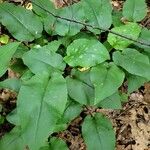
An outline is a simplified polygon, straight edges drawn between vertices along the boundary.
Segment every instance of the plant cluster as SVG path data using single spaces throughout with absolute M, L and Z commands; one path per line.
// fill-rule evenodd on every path
M 58 138 L 51 136 L 52 134 L 66 129 L 71 120 L 75 118 L 82 112 L 84 107 L 90 107 L 108 109 L 121 109 L 122 102 L 125 102 L 129 94 L 137 89 L 146 82 L 150 81 L 150 31 L 146 28 L 141 26 L 139 22 L 147 15 L 147 7 L 144 0 L 125 0 L 122 11 L 113 10 L 109 0 L 84 0 L 67 7 L 56 9 L 51 1 L 47 0 L 32 0 L 33 9 L 28 10 L 21 6 L 15 6 L 14 4 L 5 2 L 0 4 L 0 22 L 11 35 L 14 40 L 8 43 L 7 36 L 2 36 L 0 40 L 5 43 L 0 49 L 0 76 L 2 77 L 10 67 L 15 72 L 19 72 L 20 78 L 11 78 L 0 82 L 0 87 L 10 89 L 18 93 L 16 108 L 6 116 L 7 121 L 14 125 L 14 128 L 0 140 L 0 150 L 24 150 L 25 148 L 31 150 L 68 150 L 67 146 L 65 142 Z M 85 117 L 82 126 L 82 135 L 88 150 L 115 150 L 115 134 L 110 120 L 103 113 L 95 113 Z M 120 88 L 126 82 L 128 86 L 127 92 L 123 93 Z M 122 18 L 127 21 L 121 21 Z

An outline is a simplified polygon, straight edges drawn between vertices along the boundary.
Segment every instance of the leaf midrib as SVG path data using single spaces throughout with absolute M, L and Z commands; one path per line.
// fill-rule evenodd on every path
M 36 123 L 35 133 L 34 140 L 36 144 L 37 134 L 39 128 L 39 124 L 40 118 L 42 111 L 44 100 L 45 95 L 49 84 L 50 78 L 49 76 L 49 79 L 47 81 L 43 91 L 44 91 L 42 95 L 42 96 L 41 100 L 42 98 L 40 105 L 40 110 L 38 114 L 37 122 Z
M 15 18 L 19 23 L 19 25 L 20 23 L 22 27 L 23 26 L 26 30 L 26 31 L 32 35 L 34 38 L 34 34 L 29 30 L 28 31 L 28 27 L 24 25 L 25 24 L 21 22 L 23 21 L 21 21 L 11 12 L 10 12 L 6 9 L 0 6 L 2 9 L 12 16 L 14 17 L 12 18 Z

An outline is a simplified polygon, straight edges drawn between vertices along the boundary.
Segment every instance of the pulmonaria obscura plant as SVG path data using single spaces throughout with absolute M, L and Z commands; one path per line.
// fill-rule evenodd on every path
M 49 0 L 32 0 L 32 9 L 28 10 L 24 7 L 6 2 L 0 3 L 0 22 L 3 28 L 8 31 L 12 40 L 3 44 L 0 48 L 0 77 L 4 76 L 9 68 L 13 71 L 19 73 L 20 78 L 9 78 L 0 82 L 0 87 L 10 89 L 17 92 L 16 108 L 6 116 L 6 120 L 15 127 L 8 133 L 3 136 L 0 142 L 0 150 L 23 150 L 27 149 L 32 150 L 67 150 L 68 148 L 64 141 L 51 134 L 67 129 L 69 123 L 85 110 L 85 108 L 102 109 L 121 109 L 124 95 L 128 96 L 132 92 L 136 90 L 146 82 L 150 81 L 150 31 L 139 23 L 143 20 L 147 13 L 147 8 L 145 0 L 125 0 L 122 11 L 114 10 L 109 0 L 82 0 L 77 3 L 62 8 L 56 9 L 53 3 Z M 85 143 L 87 150 L 115 150 L 115 134 L 110 120 L 102 113 L 95 112 L 85 115 L 81 128 L 81 133 Z M 126 93 L 119 89 L 127 82 L 128 87 Z

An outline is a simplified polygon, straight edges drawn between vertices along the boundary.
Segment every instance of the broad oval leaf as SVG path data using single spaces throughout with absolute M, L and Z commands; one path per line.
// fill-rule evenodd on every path
M 138 22 L 142 20 L 146 16 L 147 12 L 147 6 L 145 0 L 126 0 L 123 6 L 123 16 L 130 21 Z
M 102 64 L 92 68 L 91 71 L 91 80 L 94 85 L 95 89 L 95 97 L 94 104 L 96 104 L 115 93 L 122 84 L 124 80 L 125 75 L 124 72 L 115 65 L 113 64 L 109 65 L 111 66 L 109 67 L 106 66 Z
M 82 127 L 82 133 L 85 143 L 87 147 L 87 150 L 114 150 L 115 148 L 115 133 L 114 133 L 112 125 L 110 121 L 102 114 L 97 114 L 93 117 L 94 116 L 87 116 L 84 121 Z
M 50 78 L 48 74 L 42 73 L 34 76 L 29 80 L 24 83 L 21 87 L 18 97 L 17 106 L 17 112 L 19 116 L 20 121 L 20 125 L 21 127 L 23 132 L 22 136 L 25 144 L 29 146 L 30 150 L 37 150 L 44 145 L 49 135 L 53 133 L 55 130 L 56 124 L 58 120 L 59 119 L 60 119 L 64 112 L 67 101 L 67 91 L 66 82 L 62 75 L 58 73 L 54 73 Z
M 109 0 L 84 0 L 80 2 L 83 6 L 84 12 L 85 12 L 85 16 L 87 23 L 93 26 L 98 28 L 107 29 L 111 26 L 112 22 L 112 8 L 111 4 Z M 100 30 L 96 30 L 90 27 L 86 27 L 90 30 L 95 33 L 100 33 Z
M 137 88 L 140 88 L 143 84 L 144 86 L 144 83 L 148 82 L 148 79 L 144 78 L 140 76 L 132 75 L 131 74 L 127 77 L 128 85 L 128 93 L 132 93 L 134 91 L 139 89 Z
M 88 67 L 94 66 L 103 62 L 109 59 L 109 54 L 107 50 L 104 46 L 104 45 L 100 43 L 100 42 L 96 40 L 82 39 L 76 39 L 78 40 L 74 40 L 67 48 L 67 55 L 64 59 L 66 63 L 67 63 L 71 66 L 75 66 Z
M 42 72 L 52 73 L 54 70 L 58 70 L 62 71 L 65 67 L 65 64 L 61 55 L 54 52 L 50 50 L 48 50 L 47 46 L 46 46 L 39 48 L 35 48 L 29 51 L 23 55 L 23 59 L 24 63 L 28 66 L 31 71 L 36 74 Z
M 18 47 L 20 43 L 18 42 L 12 42 L 14 43 L 10 43 L 6 45 L 0 47 L 0 77 L 5 73 L 9 65 L 9 63 L 13 55 Z
M 32 41 L 35 39 L 40 37 L 43 29 L 43 26 L 39 18 L 32 13 L 32 11 L 26 9 L 20 6 L 15 6 L 14 4 L 8 3 L 4 3 L 0 4 L 0 22 L 7 28 L 14 38 L 15 38 L 20 41 Z
M 125 37 L 132 38 L 130 39 L 137 40 L 139 36 L 141 31 L 141 27 L 138 24 L 134 23 L 128 23 L 128 24 L 113 28 L 111 31 L 119 34 Z M 109 33 L 108 35 L 108 39 L 107 39 L 111 46 L 115 48 L 115 49 L 122 50 L 123 50 L 129 46 L 130 44 L 135 43 L 131 40 L 129 40 L 125 38 L 119 36 L 112 33 Z
M 114 52 L 113 57 L 114 62 L 119 66 L 120 66 L 126 70 L 130 73 L 134 75 L 140 76 L 145 78 L 150 79 L 150 64 L 148 56 L 142 54 L 136 50 L 134 49 L 128 49 L 130 48 L 126 49 L 121 53 L 122 52 Z
M 97 104 L 97 106 L 105 109 L 121 109 L 122 108 L 121 101 L 121 95 L 120 97 L 118 90 L 117 92 L 108 97 L 101 101 L 99 101 L 101 102 Z

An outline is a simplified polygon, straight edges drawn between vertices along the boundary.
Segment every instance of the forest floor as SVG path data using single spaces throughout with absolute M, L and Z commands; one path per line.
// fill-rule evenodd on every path
M 122 110 L 107 110 L 99 109 L 95 110 L 106 114 L 111 120 L 113 125 L 116 132 L 116 137 L 117 141 L 116 146 L 116 150 L 150 150 L 150 95 L 150 83 L 146 83 L 145 85 L 138 90 L 133 93 L 129 96 L 129 100 L 123 106 Z M 86 150 L 86 149 L 81 133 L 81 125 L 83 121 L 84 117 L 83 113 L 81 113 L 82 114 L 72 121 L 66 130 L 55 135 L 65 140 L 71 150 Z M 10 112 L 11 110 L 15 108 L 16 98 L 16 94 L 10 91 L 5 89 L 5 90 L 1 89 L 3 90 L 0 90 L 0 101 L 4 104 L 4 108 L 2 113 L 0 113 L 4 116 Z M 7 122 L 6 122 L 0 126 L 0 137 L 11 130 L 13 126 Z M 149 11 L 147 16 L 141 23 L 141 24 L 149 29 L 150 29 L 150 11 Z M 122 7 L 122 1 L 119 1 L 115 0 L 117 1 L 112 1 L 112 3 L 115 9 L 121 9 Z M 16 76 L 13 72 L 9 71 L 7 77 L 5 78 Z M 93 113 L 93 108 L 88 108 L 84 113 Z M 63 6 L 65 4 L 59 4 L 59 5 Z M 11 0 L 14 1 L 14 2 L 19 0 Z

